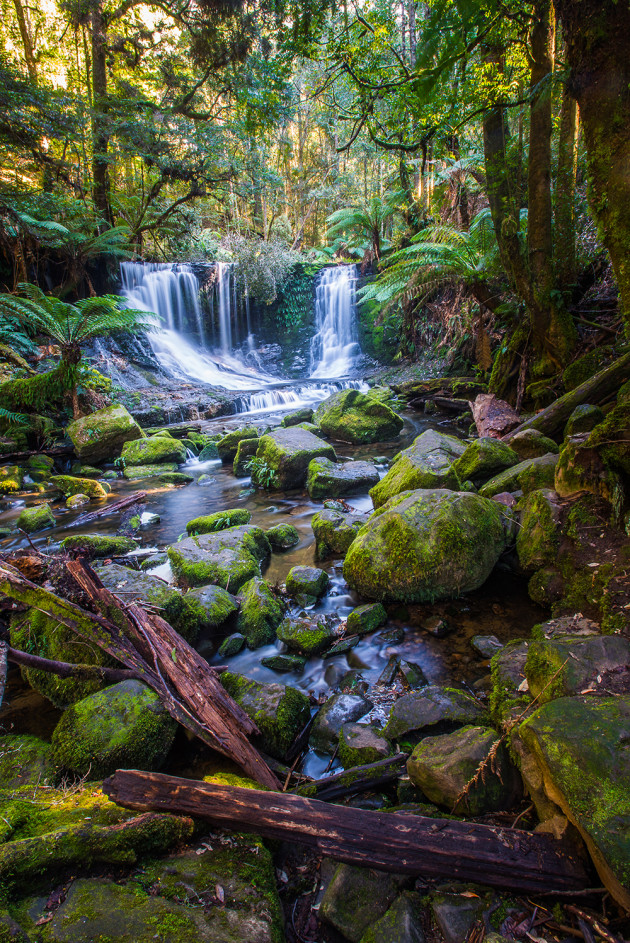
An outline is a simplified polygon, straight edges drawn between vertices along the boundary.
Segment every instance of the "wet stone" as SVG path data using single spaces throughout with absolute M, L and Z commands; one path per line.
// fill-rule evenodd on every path
M 325 654 L 326 658 L 347 652 L 358 645 L 360 640 L 358 637 L 352 637 L 350 638 L 345 638 L 334 644 Z
M 245 637 L 240 633 L 233 633 L 224 640 L 218 650 L 218 655 L 222 658 L 229 658 L 239 653 L 243 648 L 245 644 Z
M 345 723 L 357 720 L 366 714 L 372 708 L 372 703 L 361 695 L 349 694 L 336 694 L 329 698 L 316 714 L 311 731 L 309 743 L 313 748 L 325 752 L 332 752 L 336 744 L 341 729 Z
M 373 632 L 387 621 L 387 614 L 383 605 L 379 603 L 361 605 L 353 610 L 348 616 L 347 623 L 348 633 L 361 635 Z
M 287 593 L 291 596 L 296 596 L 300 594 L 304 594 L 318 597 L 323 596 L 330 584 L 330 579 L 328 575 L 325 571 L 318 568 L 305 566 L 295 566 L 290 571 L 286 580 L 286 585 Z
M 471 646 L 478 655 L 484 659 L 490 659 L 503 648 L 503 643 L 498 640 L 495 636 L 486 636 L 476 635 L 471 640 Z
M 276 671 L 283 672 L 287 672 L 302 671 L 306 663 L 306 658 L 298 655 L 280 654 L 264 657 L 260 660 L 262 665 Z
M 433 733 L 436 728 L 440 729 L 445 725 L 453 727 L 482 722 L 485 717 L 485 712 L 475 699 L 459 689 L 430 685 L 416 692 L 410 692 L 399 699 L 394 705 L 383 733 L 387 738 L 392 740 L 411 732 Z
M 359 943 L 363 935 L 373 923 L 385 914 L 409 878 L 341 863 L 336 869 L 322 899 L 319 914 L 322 919 L 337 929 L 351 943 Z

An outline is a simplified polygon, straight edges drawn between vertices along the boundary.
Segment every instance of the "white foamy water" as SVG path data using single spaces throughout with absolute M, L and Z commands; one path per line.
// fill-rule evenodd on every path
M 356 267 L 352 265 L 325 268 L 319 277 L 316 289 L 315 310 L 316 332 L 311 342 L 310 357 L 310 377 L 327 379 L 348 376 L 360 351 L 357 337 L 356 320 Z

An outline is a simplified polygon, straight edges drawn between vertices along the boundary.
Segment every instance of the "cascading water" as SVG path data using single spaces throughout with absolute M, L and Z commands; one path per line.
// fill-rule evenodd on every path
M 347 376 L 351 371 L 360 352 L 357 336 L 356 321 L 356 267 L 352 265 L 325 268 L 319 278 L 316 289 L 315 310 L 316 332 L 311 342 L 310 359 L 310 378 L 335 378 Z

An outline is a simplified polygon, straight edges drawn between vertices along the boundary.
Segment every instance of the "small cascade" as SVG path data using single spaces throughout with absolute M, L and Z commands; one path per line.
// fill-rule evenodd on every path
M 316 289 L 315 308 L 315 322 L 316 332 L 311 342 L 310 355 L 310 378 L 334 378 L 346 376 L 350 373 L 360 352 L 357 335 L 356 320 L 356 265 L 343 265 L 324 269 L 319 278 Z
M 219 333 L 220 347 L 224 354 L 232 354 L 232 308 L 231 285 L 232 281 L 231 274 L 231 265 L 227 263 L 217 262 L 217 284 L 218 306 Z
M 235 403 L 235 412 L 242 414 L 252 414 L 276 410 L 298 409 L 315 406 L 333 394 L 343 389 L 357 389 L 365 393 L 369 388 L 367 384 L 358 380 L 341 380 L 336 382 L 318 383 L 310 383 L 292 387 L 273 388 L 240 396 Z

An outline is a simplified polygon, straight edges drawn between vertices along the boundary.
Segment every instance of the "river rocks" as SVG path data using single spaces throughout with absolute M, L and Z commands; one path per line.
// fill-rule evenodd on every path
M 553 638 L 537 638 L 530 641 L 525 671 L 531 693 L 542 703 L 564 696 L 598 690 L 598 679 L 608 671 L 614 672 L 630 664 L 630 640 L 619 636 L 584 636 L 574 637 L 561 635 Z
M 564 431 L 564 438 L 583 433 L 591 432 L 605 417 L 603 411 L 597 406 L 586 404 L 581 404 L 574 409 L 566 423 Z
M 384 915 L 370 926 L 361 938 L 360 943 L 425 943 L 423 915 L 423 900 L 420 894 L 404 890 L 392 904 Z
M 17 519 L 16 523 L 16 527 L 28 534 L 31 534 L 42 530 L 46 528 L 55 526 L 56 521 L 53 513 L 48 504 L 43 504 L 23 509 Z
M 456 461 L 452 467 L 460 483 L 470 480 L 477 485 L 495 475 L 519 463 L 519 455 L 505 443 L 491 437 L 482 437 L 471 442 L 463 453 Z
M 500 642 L 496 636 L 490 636 L 474 635 L 471 640 L 471 646 L 474 650 L 482 659 L 489 660 L 504 647 L 504 643 Z
M 307 696 L 294 688 L 277 683 L 268 684 L 260 683 L 231 672 L 224 672 L 220 677 L 221 682 L 228 692 L 256 724 L 261 732 L 262 750 L 279 759 L 283 760 L 296 737 L 308 721 L 310 716 L 309 700 Z
M 360 444 L 371 443 L 391 439 L 398 435 L 403 425 L 403 420 L 385 404 L 356 390 L 349 389 L 336 393 L 319 405 L 314 415 L 314 421 L 324 433 L 339 441 Z
M 483 723 L 486 718 L 483 708 L 473 697 L 458 689 L 431 685 L 417 691 L 406 694 L 397 700 L 393 706 L 382 735 L 392 741 L 412 732 L 425 734 L 458 726 Z
M 261 437 L 255 460 L 256 464 L 252 472 L 252 481 L 260 486 L 284 490 L 301 487 L 305 482 L 309 463 L 320 455 L 332 460 L 336 459 L 334 448 L 328 443 L 307 431 L 294 426 L 286 429 L 279 429 Z
M 311 423 L 314 413 L 313 409 L 309 407 L 305 407 L 288 414 L 284 416 L 281 422 L 281 426 L 286 428 L 304 423 Z
M 356 766 L 374 763 L 391 755 L 391 747 L 376 728 L 370 725 L 347 722 L 342 725 L 338 739 L 339 749 L 338 753 L 341 764 L 346 769 Z
M 366 598 L 384 601 L 427 602 L 454 597 L 477 588 L 485 582 L 500 557 L 505 544 L 500 507 L 495 503 L 471 494 L 437 490 L 418 490 L 399 494 L 374 513 L 349 548 L 344 565 L 344 575 L 349 585 Z
M 533 459 L 529 465 L 519 473 L 517 480 L 520 488 L 526 495 L 536 490 L 544 488 L 553 489 L 555 477 L 555 471 L 558 460 L 558 455 L 554 454 L 548 454 L 543 456 Z
M 300 539 L 297 529 L 293 525 L 286 523 L 273 526 L 266 531 L 266 536 L 274 552 L 281 552 L 291 548 L 299 543 Z
M 162 463 L 164 464 L 128 466 L 124 469 L 123 473 L 124 479 L 131 480 L 142 479 L 161 476 L 165 474 L 176 474 L 178 466 L 174 463 Z
M 125 443 L 122 452 L 122 458 L 126 466 L 142 466 L 169 463 L 182 464 L 186 461 L 187 455 L 186 446 L 178 440 L 165 436 L 154 436 Z
M 466 452 L 466 444 L 452 436 L 442 434 L 433 430 L 428 430 L 416 438 L 412 444 L 395 458 L 387 474 L 370 492 L 375 508 L 381 507 L 388 499 L 405 491 L 420 489 L 456 488 L 460 485 L 452 464 Z
M 222 462 L 227 463 L 233 462 L 235 458 L 239 444 L 242 440 L 258 438 L 259 433 L 257 428 L 253 426 L 246 426 L 242 428 L 234 430 L 221 437 L 217 443 L 218 454 Z
M 84 506 L 90 503 L 90 499 L 89 496 L 80 493 L 78 494 L 72 495 L 66 499 L 65 506 L 71 510 L 79 508 Z
M 319 914 L 324 921 L 330 924 L 352 943 L 358 943 L 366 931 L 381 917 L 385 914 L 408 879 L 401 876 L 346 864 L 338 865 L 322 899 Z
M 54 459 L 50 456 L 43 454 L 31 455 L 27 460 L 26 467 L 29 477 L 36 482 L 40 482 L 48 480 L 54 468 Z M 83 477 L 90 477 L 88 474 Z M 99 470 L 98 475 L 101 474 Z
M 165 472 L 159 475 L 159 480 L 161 484 L 164 484 L 178 486 L 190 484 L 194 481 L 194 476 L 177 471 L 173 472 Z
M 94 558 L 104 558 L 125 555 L 136 549 L 137 543 L 133 538 L 111 535 L 71 535 L 61 540 L 61 549 L 65 551 Z
M 233 474 L 237 477 L 248 477 L 250 473 L 249 463 L 256 454 L 260 440 L 258 437 L 243 439 L 239 442 L 233 462 Z
M 261 660 L 261 664 L 273 670 L 281 672 L 302 672 L 307 661 L 305 657 L 297 655 L 281 654 L 263 657 Z
M 166 757 L 174 738 L 176 725 L 159 700 L 158 695 L 138 680 L 127 680 L 86 697 L 66 710 L 54 731 L 52 739 L 53 756 L 60 769 L 81 777 L 89 775 L 95 780 L 109 775 L 119 768 L 130 768 L 150 770 L 159 769 Z
M 598 450 L 586 446 L 590 436 L 574 436 L 564 442 L 555 471 L 555 489 L 561 497 L 569 497 L 583 491 L 600 496 L 609 501 L 617 478 L 605 464 Z
M 510 447 L 517 453 L 521 462 L 525 460 L 545 455 L 551 453 L 559 453 L 559 446 L 551 439 L 535 429 L 528 428 L 521 431 L 512 436 L 509 442 Z
M 363 635 L 374 631 L 381 626 L 387 621 L 387 614 L 385 608 L 379 603 L 361 605 L 350 612 L 347 619 L 347 633 L 353 634 Z
M 407 771 L 412 782 L 420 788 L 430 801 L 450 811 L 460 797 L 456 810 L 460 814 L 481 815 L 487 812 L 510 809 L 520 794 L 518 774 L 511 764 L 506 750 L 502 745 L 496 750 L 492 763 L 488 765 L 481 777 L 462 794 L 465 787 L 471 782 L 481 763 L 485 761 L 498 738 L 495 729 L 479 726 L 469 726 L 445 735 L 425 738 L 417 745 L 407 763 Z
M 54 781 L 56 772 L 54 762 L 51 755 L 51 745 L 35 736 L 27 735 L 6 734 L 0 737 L 0 790 L 11 790 L 24 785 L 31 785 L 35 786 L 49 784 Z M 2 936 L 0 932 L 0 941 Z
M 0 494 L 10 494 L 18 492 L 22 490 L 25 472 L 22 468 L 16 465 L 0 466 Z
M 286 579 L 286 590 L 289 596 L 296 597 L 301 595 L 312 596 L 319 598 L 325 594 L 330 584 L 330 578 L 325 571 L 315 567 L 301 566 L 295 566 L 289 572 Z
M 344 724 L 357 720 L 366 714 L 372 708 L 373 704 L 361 695 L 340 693 L 331 696 L 319 710 L 315 716 L 311 730 L 309 741 L 310 747 L 325 752 L 332 752 L 336 745 L 341 730 Z
M 202 448 L 198 455 L 199 461 L 204 462 L 216 460 L 220 458 L 216 442 L 207 442 Z
M 223 625 L 238 609 L 237 599 L 220 586 L 209 585 L 188 591 L 182 598 L 187 607 L 193 612 L 199 626 L 205 629 L 215 629 Z
M 533 755 L 542 772 L 545 791 L 577 827 L 585 841 L 601 878 L 619 904 L 630 910 L 630 813 L 628 733 L 630 726 L 630 697 L 584 697 L 558 698 L 542 706 L 519 727 L 519 735 Z
M 113 405 L 71 422 L 67 427 L 66 432 L 71 441 L 77 454 L 81 461 L 93 463 L 108 460 L 119 454 L 125 443 L 142 438 L 144 434 L 139 426 L 124 407 L 120 405 Z
M 492 686 L 490 700 L 491 717 L 498 724 L 503 724 L 512 717 L 518 716 L 531 700 L 525 675 L 525 667 L 529 645 L 529 641 L 513 640 L 506 645 L 496 654 L 491 658 L 491 672 Z
M 277 628 L 277 638 L 284 642 L 289 650 L 308 656 L 319 654 L 329 648 L 334 638 L 332 631 L 325 621 L 314 621 L 305 618 L 296 620 L 286 619 Z
M 520 565 L 525 570 L 533 571 L 556 562 L 560 543 L 560 520 L 561 510 L 556 492 L 548 489 L 541 489 L 529 494 L 525 502 L 521 518 L 521 525 L 516 538 L 516 547 Z
M 254 649 L 274 641 L 276 637 L 276 629 L 284 617 L 285 609 L 284 602 L 274 594 L 271 586 L 263 579 L 255 577 L 244 584 L 239 593 L 240 610 L 237 622 L 237 627 L 244 636 L 250 649 Z
M 527 485 L 529 491 L 544 487 L 553 487 L 553 472 L 557 459 L 557 454 L 541 456 L 523 461 L 513 466 L 493 477 L 480 488 L 479 493 L 482 497 L 491 498 L 504 492 L 512 492 L 522 489 L 521 476 Z
M 97 499 L 104 498 L 108 492 L 99 482 L 91 479 L 77 477 L 65 475 L 52 476 L 50 480 L 57 490 L 61 492 L 67 497 L 76 494 L 83 494 L 87 495 L 92 499 Z
M 358 461 L 350 461 L 340 464 L 336 464 L 323 456 L 312 460 L 308 467 L 307 481 L 306 485 L 309 495 L 315 500 L 327 497 L 337 497 L 366 492 L 379 481 L 380 476 L 374 465 L 368 462 Z
M 237 509 L 230 509 L 223 511 L 219 511 L 193 519 L 186 524 L 186 530 L 189 535 L 196 535 L 216 532 L 230 527 L 249 524 L 251 517 L 251 512 L 243 508 Z
M 316 540 L 316 556 L 318 560 L 322 560 L 332 555 L 344 556 L 360 530 L 368 521 L 369 515 L 365 514 L 326 509 L 313 515 L 311 524 Z
M 239 653 L 245 646 L 246 640 L 242 633 L 236 632 L 225 638 L 219 647 L 218 654 L 220 658 L 230 658 Z
M 270 555 L 271 549 L 263 531 L 254 525 L 227 528 L 217 533 L 190 537 L 170 546 L 167 552 L 174 573 L 179 580 L 193 587 L 214 584 L 235 593 L 250 579 L 261 574 L 261 565 Z

